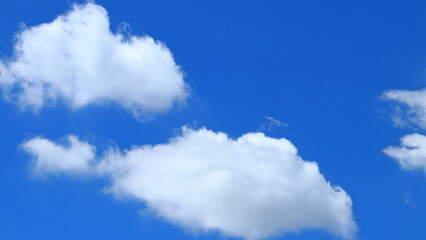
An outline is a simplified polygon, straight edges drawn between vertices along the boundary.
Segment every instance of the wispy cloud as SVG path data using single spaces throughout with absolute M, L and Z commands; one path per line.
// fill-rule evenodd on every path
M 393 101 L 395 104 L 394 112 L 392 116 L 392 120 L 394 120 L 395 125 L 400 126 L 407 126 L 414 125 L 418 126 L 423 129 L 426 129 L 426 89 L 416 91 L 404 90 L 392 90 L 384 92 L 381 98 L 388 101 Z
M 393 103 L 395 104 L 393 113 L 391 117 L 395 125 L 401 127 L 410 127 L 411 129 L 415 129 L 419 131 L 426 130 L 426 89 L 414 91 L 406 90 L 392 90 L 384 92 L 382 99 L 395 102 Z M 407 170 L 420 169 L 426 173 L 426 136 L 418 133 L 408 134 L 401 138 L 401 142 L 399 147 L 394 146 L 390 146 L 384 149 L 383 152 L 397 161 L 402 168 Z M 403 201 L 407 201 L 405 197 Z
M 407 191 L 408 192 L 405 192 L 402 196 L 402 198 L 405 204 L 410 207 L 413 208 L 417 208 L 417 205 L 414 204 L 411 199 L 412 197 L 411 198 L 411 193 Z
M 281 127 L 288 128 L 289 126 L 289 124 L 280 121 L 270 116 L 266 116 L 266 118 L 267 122 L 261 125 L 261 127 L 257 130 L 262 131 L 270 131 L 275 128 L 277 127 Z

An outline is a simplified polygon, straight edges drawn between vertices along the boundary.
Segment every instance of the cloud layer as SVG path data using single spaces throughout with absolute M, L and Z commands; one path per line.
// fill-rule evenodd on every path
M 80 108 L 92 104 L 108 103 L 112 102 L 122 106 L 132 112 L 138 117 L 148 114 L 167 111 L 175 104 L 184 102 L 188 94 L 188 88 L 183 80 L 183 74 L 175 63 L 172 55 L 168 48 L 162 43 L 154 40 L 148 36 L 133 36 L 125 37 L 111 32 L 107 13 L 105 9 L 98 5 L 91 3 L 83 5 L 75 5 L 71 11 L 58 17 L 52 22 L 24 29 L 17 34 L 14 55 L 10 61 L 0 61 L 0 67 L 2 74 L 0 85 L 6 97 L 15 101 L 24 108 L 29 107 L 37 110 L 48 105 L 52 105 L 60 99 L 74 109 Z
M 113 148 L 103 153 L 101 158 L 96 160 L 96 164 L 88 164 L 95 159 L 93 155 L 88 154 L 93 147 L 71 136 L 69 146 L 62 146 L 42 138 L 35 138 L 23 144 L 25 150 L 34 156 L 35 165 L 52 165 L 52 168 L 44 167 L 39 169 L 51 174 L 53 169 L 62 172 L 74 169 L 67 161 L 79 161 L 80 170 L 112 179 L 107 191 L 120 198 L 129 198 L 146 203 L 148 210 L 169 221 L 194 231 L 218 231 L 228 236 L 234 236 L 249 239 L 259 239 L 305 229 L 323 229 L 345 238 L 351 238 L 357 229 L 353 220 L 351 198 L 339 187 L 330 185 L 324 178 L 315 162 L 305 161 L 298 156 L 296 148 L 288 140 L 270 138 L 261 133 L 248 133 L 235 140 L 220 132 L 215 132 L 204 129 L 194 130 L 183 128 L 183 134 L 170 139 L 168 143 L 159 145 L 134 147 L 123 152 Z M 60 154 L 47 155 L 48 150 Z

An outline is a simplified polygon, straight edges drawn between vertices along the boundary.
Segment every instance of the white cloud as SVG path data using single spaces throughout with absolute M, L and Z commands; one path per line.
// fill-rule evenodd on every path
M 394 90 L 388 91 L 383 94 L 384 99 L 398 102 L 395 108 L 395 114 L 393 117 L 395 124 L 401 126 L 405 126 L 413 124 L 422 129 L 426 129 L 426 89 L 416 91 L 404 90 Z M 416 133 L 414 134 L 409 134 L 401 138 L 401 143 L 399 147 L 394 146 L 390 146 L 383 150 L 384 153 L 397 161 L 402 168 L 407 170 L 418 169 L 422 169 L 426 174 L 426 136 Z
M 351 198 L 339 187 L 330 185 L 324 178 L 315 162 L 304 161 L 298 156 L 296 148 L 288 140 L 270 138 L 261 133 L 248 133 L 235 140 L 223 133 L 210 131 L 205 129 L 193 130 L 184 128 L 182 135 L 172 138 L 168 143 L 152 146 L 140 146 L 121 152 L 115 148 L 104 153 L 93 168 L 100 176 L 106 176 L 112 180 L 107 192 L 121 198 L 129 198 L 146 203 L 148 209 L 160 217 L 191 230 L 200 231 L 218 231 L 225 235 L 251 239 L 258 239 L 306 229 L 323 229 L 345 238 L 351 238 L 357 229 L 353 219 Z M 29 152 L 35 156 L 38 162 L 40 158 L 38 150 Z M 56 164 L 53 160 L 45 163 Z
M 383 94 L 383 98 L 386 100 L 396 101 L 399 105 L 394 109 L 396 109 L 395 116 L 392 117 L 396 125 L 400 125 L 402 126 L 412 123 L 417 125 L 423 129 L 426 129 L 426 89 L 417 91 L 401 90 L 394 90 L 388 91 Z M 399 107 L 403 107 L 402 111 Z
M 413 203 L 411 199 L 412 199 L 411 193 L 408 191 L 407 191 L 401 196 L 404 203 L 409 207 L 413 208 L 417 208 L 417 205 Z
M 426 174 L 426 136 L 416 133 L 414 134 L 410 134 L 405 136 L 401 139 L 401 143 L 399 147 L 391 146 L 383 150 L 388 156 L 396 160 L 400 165 L 404 169 L 410 170 L 417 169 L 422 169 Z
M 38 137 L 32 139 L 22 144 L 22 148 L 36 158 L 33 160 L 35 174 L 58 173 L 85 173 L 90 171 L 95 157 L 95 148 L 89 144 L 81 141 L 76 136 L 68 136 L 68 146 L 59 145 L 49 140 Z
M 80 108 L 90 104 L 115 103 L 120 105 L 132 112 L 137 117 L 142 117 L 149 113 L 165 112 L 177 103 L 183 103 L 188 94 L 188 88 L 183 80 L 183 74 L 175 63 L 172 54 L 164 44 L 154 40 L 148 36 L 131 36 L 126 38 L 119 33 L 115 34 L 110 31 L 109 20 L 106 10 L 100 6 L 92 3 L 82 5 L 75 5 L 71 11 L 58 17 L 52 22 L 28 28 L 24 28 L 17 34 L 14 55 L 10 61 L 0 61 L 1 74 L 0 85 L 7 98 L 15 101 L 24 108 L 30 107 L 36 110 L 46 106 L 55 104 L 58 100 L 63 101 L 74 109 Z

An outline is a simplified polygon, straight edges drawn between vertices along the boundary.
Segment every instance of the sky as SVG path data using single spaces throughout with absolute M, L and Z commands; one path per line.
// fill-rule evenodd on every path
M 242 239 L 247 240 L 270 239 L 300 240 L 307 239 L 423 239 L 426 235 L 426 92 L 426 3 L 422 1 L 177 1 L 40 1 L 17 0 L 3 2 L 0 7 L 0 176 L 0 239 Z

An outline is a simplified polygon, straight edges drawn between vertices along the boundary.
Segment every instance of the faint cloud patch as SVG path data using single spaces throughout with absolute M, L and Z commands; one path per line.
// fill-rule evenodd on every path
M 392 102 L 394 107 L 394 112 L 391 118 L 396 126 L 409 126 L 414 125 L 426 130 L 426 89 L 422 89 L 420 90 L 393 90 L 385 91 L 380 98 L 382 100 Z
M 390 114 L 390 118 L 392 122 L 394 127 L 406 128 L 418 131 L 420 128 L 415 123 L 415 117 L 412 112 L 407 108 L 408 107 L 395 105 L 392 110 Z
M 412 202 L 412 196 L 408 188 L 405 193 L 401 196 L 402 198 L 402 199 L 406 205 L 412 208 L 418 208 L 417 205 Z
M 266 116 L 266 118 L 267 122 L 261 125 L 258 131 L 270 131 L 275 128 L 280 127 L 282 127 L 286 129 L 289 127 L 290 127 L 289 124 L 286 123 L 276 119 L 270 116 Z

